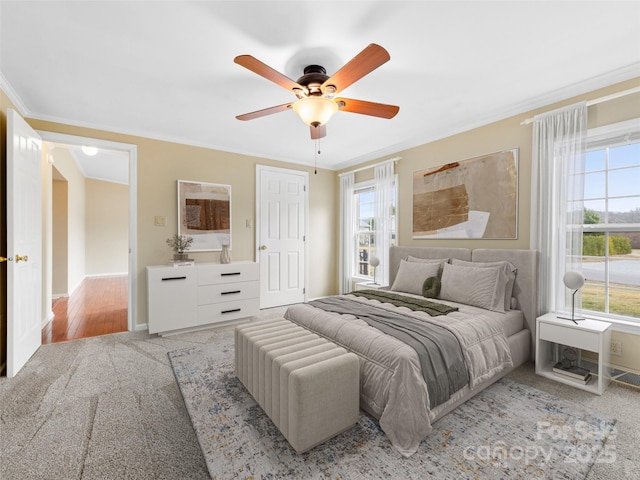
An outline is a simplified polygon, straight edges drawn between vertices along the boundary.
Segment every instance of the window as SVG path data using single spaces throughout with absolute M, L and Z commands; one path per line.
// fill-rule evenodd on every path
M 628 123 L 607 128 L 604 132 L 600 129 L 588 133 L 584 172 L 575 175 L 583 190 L 582 198 L 575 198 L 575 210 L 569 205 L 569 211 L 575 211 L 583 207 L 582 241 L 581 252 L 571 252 L 567 262 L 568 269 L 575 267 L 583 272 L 586 282 L 582 290 L 582 309 L 607 317 L 629 320 L 640 320 L 640 129 L 636 121 L 630 127 Z
M 375 238 L 377 233 L 375 220 L 376 210 L 376 201 L 375 188 L 372 182 L 364 182 L 355 185 L 354 192 L 356 213 L 355 214 L 356 223 L 355 234 L 355 258 L 353 258 L 353 268 L 354 276 L 373 280 L 374 276 L 374 270 L 369 264 L 369 260 L 372 255 L 380 257 L 377 251 Z M 390 240 L 390 245 L 396 245 L 396 196 L 394 187 L 391 210 L 392 209 Z

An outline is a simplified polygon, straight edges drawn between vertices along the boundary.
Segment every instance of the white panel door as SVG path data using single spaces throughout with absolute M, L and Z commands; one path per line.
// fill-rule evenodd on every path
M 41 177 L 42 173 L 41 140 L 37 133 L 14 111 L 9 108 L 7 122 L 7 234 L 8 267 L 7 304 L 8 321 L 7 328 L 7 377 L 14 377 L 18 372 L 41 345 L 42 297 L 42 256 Z
M 306 187 L 308 176 L 305 172 L 257 166 L 258 204 L 258 260 L 260 264 L 260 308 L 266 308 L 303 302 L 305 298 L 305 239 L 307 199 Z

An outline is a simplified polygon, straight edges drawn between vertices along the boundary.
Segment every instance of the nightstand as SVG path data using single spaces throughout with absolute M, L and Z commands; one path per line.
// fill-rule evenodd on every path
M 602 395 L 610 380 L 609 368 L 610 363 L 611 323 L 590 319 L 580 320 L 574 323 L 570 320 L 558 318 L 555 313 L 548 313 L 536 319 L 536 344 L 535 367 L 536 374 L 597 394 Z M 558 346 L 571 347 L 596 353 L 598 357 L 598 369 L 587 384 L 583 385 L 553 371 L 554 364 L 563 358 Z
M 354 290 L 356 291 L 360 290 L 373 289 L 387 289 L 388 287 L 387 285 L 383 285 L 378 283 L 368 282 L 363 282 L 355 284 Z

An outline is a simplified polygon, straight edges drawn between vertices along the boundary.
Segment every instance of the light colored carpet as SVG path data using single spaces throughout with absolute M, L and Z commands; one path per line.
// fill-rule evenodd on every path
M 0 478 L 25 480 L 34 479 L 203 479 L 210 478 L 166 352 L 218 342 L 230 328 L 219 330 L 214 329 L 162 338 L 142 332 L 130 332 L 43 346 L 14 379 L 0 378 Z M 536 376 L 529 363 L 508 376 L 515 381 L 528 384 L 586 408 L 601 412 L 617 419 L 615 437 L 608 440 L 607 445 L 615 446 L 616 460 L 610 464 L 595 464 L 586 478 L 607 480 L 636 478 L 640 467 L 640 392 L 613 385 L 600 397 Z M 276 318 L 282 314 L 283 308 L 262 311 L 260 318 Z
M 611 461 L 613 453 L 604 446 L 616 423 L 608 416 L 512 380 L 504 379 L 486 389 L 436 423 L 432 433 L 413 456 L 405 459 L 394 449 L 375 421 L 363 413 L 355 427 L 302 455 L 297 454 L 235 376 L 233 336 L 230 332 L 207 345 L 170 352 L 171 361 L 212 478 L 341 478 L 403 478 L 420 479 L 434 476 L 439 479 L 478 478 L 546 478 L 549 472 L 554 478 L 583 479 L 596 461 Z

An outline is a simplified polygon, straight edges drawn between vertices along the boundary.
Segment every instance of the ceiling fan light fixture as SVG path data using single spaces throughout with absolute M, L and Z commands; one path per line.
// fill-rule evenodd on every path
M 297 100 L 293 105 L 293 109 L 306 125 L 312 126 L 325 125 L 338 110 L 338 105 L 333 101 L 327 98 L 321 97 L 308 97 Z

